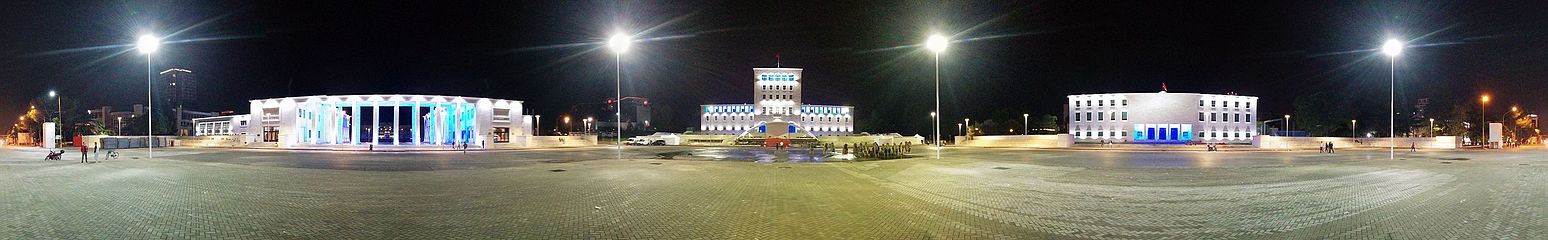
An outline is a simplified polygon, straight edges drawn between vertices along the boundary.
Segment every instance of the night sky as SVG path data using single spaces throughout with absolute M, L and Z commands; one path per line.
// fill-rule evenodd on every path
M 659 127 L 696 127 L 698 104 L 752 102 L 751 67 L 774 67 L 777 53 L 783 66 L 805 68 L 805 103 L 856 105 L 859 130 L 877 132 L 926 133 L 932 93 L 932 56 L 919 45 L 932 33 L 950 34 L 955 41 L 942 57 L 942 107 L 947 120 L 1003 113 L 1059 114 L 1067 94 L 1159 91 L 1163 82 L 1174 92 L 1235 93 L 1260 97 L 1262 115 L 1290 113 L 1293 98 L 1325 90 L 1349 107 L 1361 107 L 1361 117 L 1382 118 L 1387 93 L 1388 59 L 1373 51 L 1387 37 L 1413 41 L 1396 64 L 1399 103 L 1425 97 L 1472 103 L 1484 91 L 1496 96 L 1491 113 L 1515 104 L 1535 113 L 1548 106 L 1541 93 L 1548 92 L 1548 1 L 1327 1 L 1119 1 L 906 2 L 902 1 L 726 1 L 722 2 L 504 1 L 459 4 L 454 1 L 351 1 L 331 4 L 314 1 L 5 1 L 0 12 L 0 114 L 21 115 L 28 101 L 53 89 L 82 100 L 85 107 L 112 105 L 121 110 L 145 98 L 146 58 L 128 47 L 140 33 L 174 34 L 153 58 L 158 71 L 169 67 L 189 68 L 199 74 L 203 111 L 245 110 L 249 99 L 327 94 L 435 94 L 523 100 L 540 115 L 556 116 L 576 104 L 598 102 L 613 95 L 614 56 L 599 43 L 616 31 L 626 31 L 640 40 L 623 56 L 624 95 L 649 97 L 656 110 L 675 117 L 655 120 Z

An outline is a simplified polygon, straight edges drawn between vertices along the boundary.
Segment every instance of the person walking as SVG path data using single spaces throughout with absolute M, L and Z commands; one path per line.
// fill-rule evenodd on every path
M 98 143 L 94 143 L 92 147 L 92 154 L 94 158 L 96 158 L 98 163 L 99 163 L 103 160 L 102 159 L 99 152 L 100 148 L 100 142 Z

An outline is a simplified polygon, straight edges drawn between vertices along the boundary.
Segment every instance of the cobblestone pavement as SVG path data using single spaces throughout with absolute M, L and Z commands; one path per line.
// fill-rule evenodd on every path
M 145 159 L 143 150 L 129 150 L 120 160 L 82 165 L 73 154 L 60 161 L 40 161 L 44 150 L 0 147 L 0 239 L 227 239 L 231 238 L 464 239 L 471 238 L 586 239 L 842 239 L 1443 239 L 1548 239 L 1548 155 L 1542 149 L 1402 153 L 1399 160 L 1387 160 L 1385 152 L 1355 150 L 1331 154 L 1311 152 L 1143 152 L 994 149 L 947 149 L 942 159 L 922 158 L 861 162 L 771 162 L 650 159 L 658 153 L 689 151 L 680 147 L 629 147 L 618 160 L 615 149 L 603 147 L 517 151 L 393 153 L 204 149 L 157 149 L 155 159 Z

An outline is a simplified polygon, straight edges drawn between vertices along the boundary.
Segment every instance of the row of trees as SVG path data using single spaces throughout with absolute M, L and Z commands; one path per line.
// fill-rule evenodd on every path
M 175 126 L 170 111 L 157 111 L 152 116 L 138 115 L 124 118 L 122 132 L 118 134 L 117 119 L 110 119 L 105 122 L 98 118 L 104 113 L 95 112 L 87 113 L 87 109 L 82 107 L 77 99 L 65 96 L 50 97 L 42 96 L 29 101 L 30 109 L 19 117 L 10 132 L 12 137 L 19 133 L 25 133 L 35 139 L 40 139 L 43 133 L 42 127 L 44 122 L 54 122 L 59 124 L 59 135 L 67 137 L 78 135 L 143 135 L 146 131 L 146 123 L 151 117 L 155 118 L 155 124 L 156 134 L 170 134 Z
M 1489 116 L 1480 116 L 1481 106 L 1470 99 L 1432 97 L 1427 99 L 1427 104 L 1401 104 L 1396 111 L 1395 120 L 1395 131 L 1397 136 L 1465 136 L 1475 139 L 1480 139 L 1482 132 L 1478 130 L 1482 125 L 1481 117 L 1486 117 L 1490 121 L 1504 124 L 1503 134 L 1508 141 L 1528 138 L 1535 135 L 1537 129 L 1527 113 L 1507 110 L 1488 111 Z M 1294 102 L 1294 111 L 1292 115 L 1292 129 L 1300 131 L 1305 131 L 1312 136 L 1347 136 L 1354 135 L 1362 137 L 1368 134 L 1375 136 L 1387 136 L 1389 119 L 1384 116 L 1388 111 L 1360 112 L 1356 109 L 1381 109 L 1387 107 L 1384 103 L 1367 101 L 1356 101 L 1331 94 L 1327 92 L 1319 92 L 1299 97 Z

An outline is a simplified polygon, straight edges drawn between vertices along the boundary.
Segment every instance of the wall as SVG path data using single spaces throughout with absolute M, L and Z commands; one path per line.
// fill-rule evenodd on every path
M 511 143 L 505 144 L 494 144 L 491 148 L 497 149 L 520 148 L 572 147 L 593 146 L 597 145 L 598 140 L 596 135 L 574 135 L 572 136 L 513 136 Z
M 96 135 L 82 136 L 82 142 L 86 144 L 96 143 L 100 142 L 102 149 L 115 149 L 138 148 L 142 148 L 146 147 L 146 142 L 147 138 L 143 136 L 118 136 Z M 168 144 L 173 142 L 171 137 L 163 136 L 156 136 L 154 143 L 157 144 L 156 147 L 168 147 Z
M 1004 135 L 982 136 L 973 136 L 970 140 L 958 135 L 955 140 L 958 146 L 979 147 L 1020 147 L 1043 148 L 1062 148 L 1069 147 L 1073 144 L 1074 140 L 1070 134 L 1059 134 L 1055 135 Z
M 1324 142 L 1332 142 L 1335 148 L 1387 148 L 1391 141 L 1387 138 L 1359 138 L 1337 137 L 1293 137 L 1271 136 L 1256 136 L 1252 142 L 1255 147 L 1265 149 L 1319 149 Z M 1455 149 L 1460 147 L 1461 142 L 1459 137 L 1453 136 L 1439 136 L 1437 137 L 1397 138 L 1396 147 L 1402 149 L 1412 146 L 1425 149 Z
M 182 137 L 173 140 L 175 146 L 202 147 L 238 147 L 243 145 L 242 140 L 243 136 L 229 135 L 214 135 L 210 136 Z

